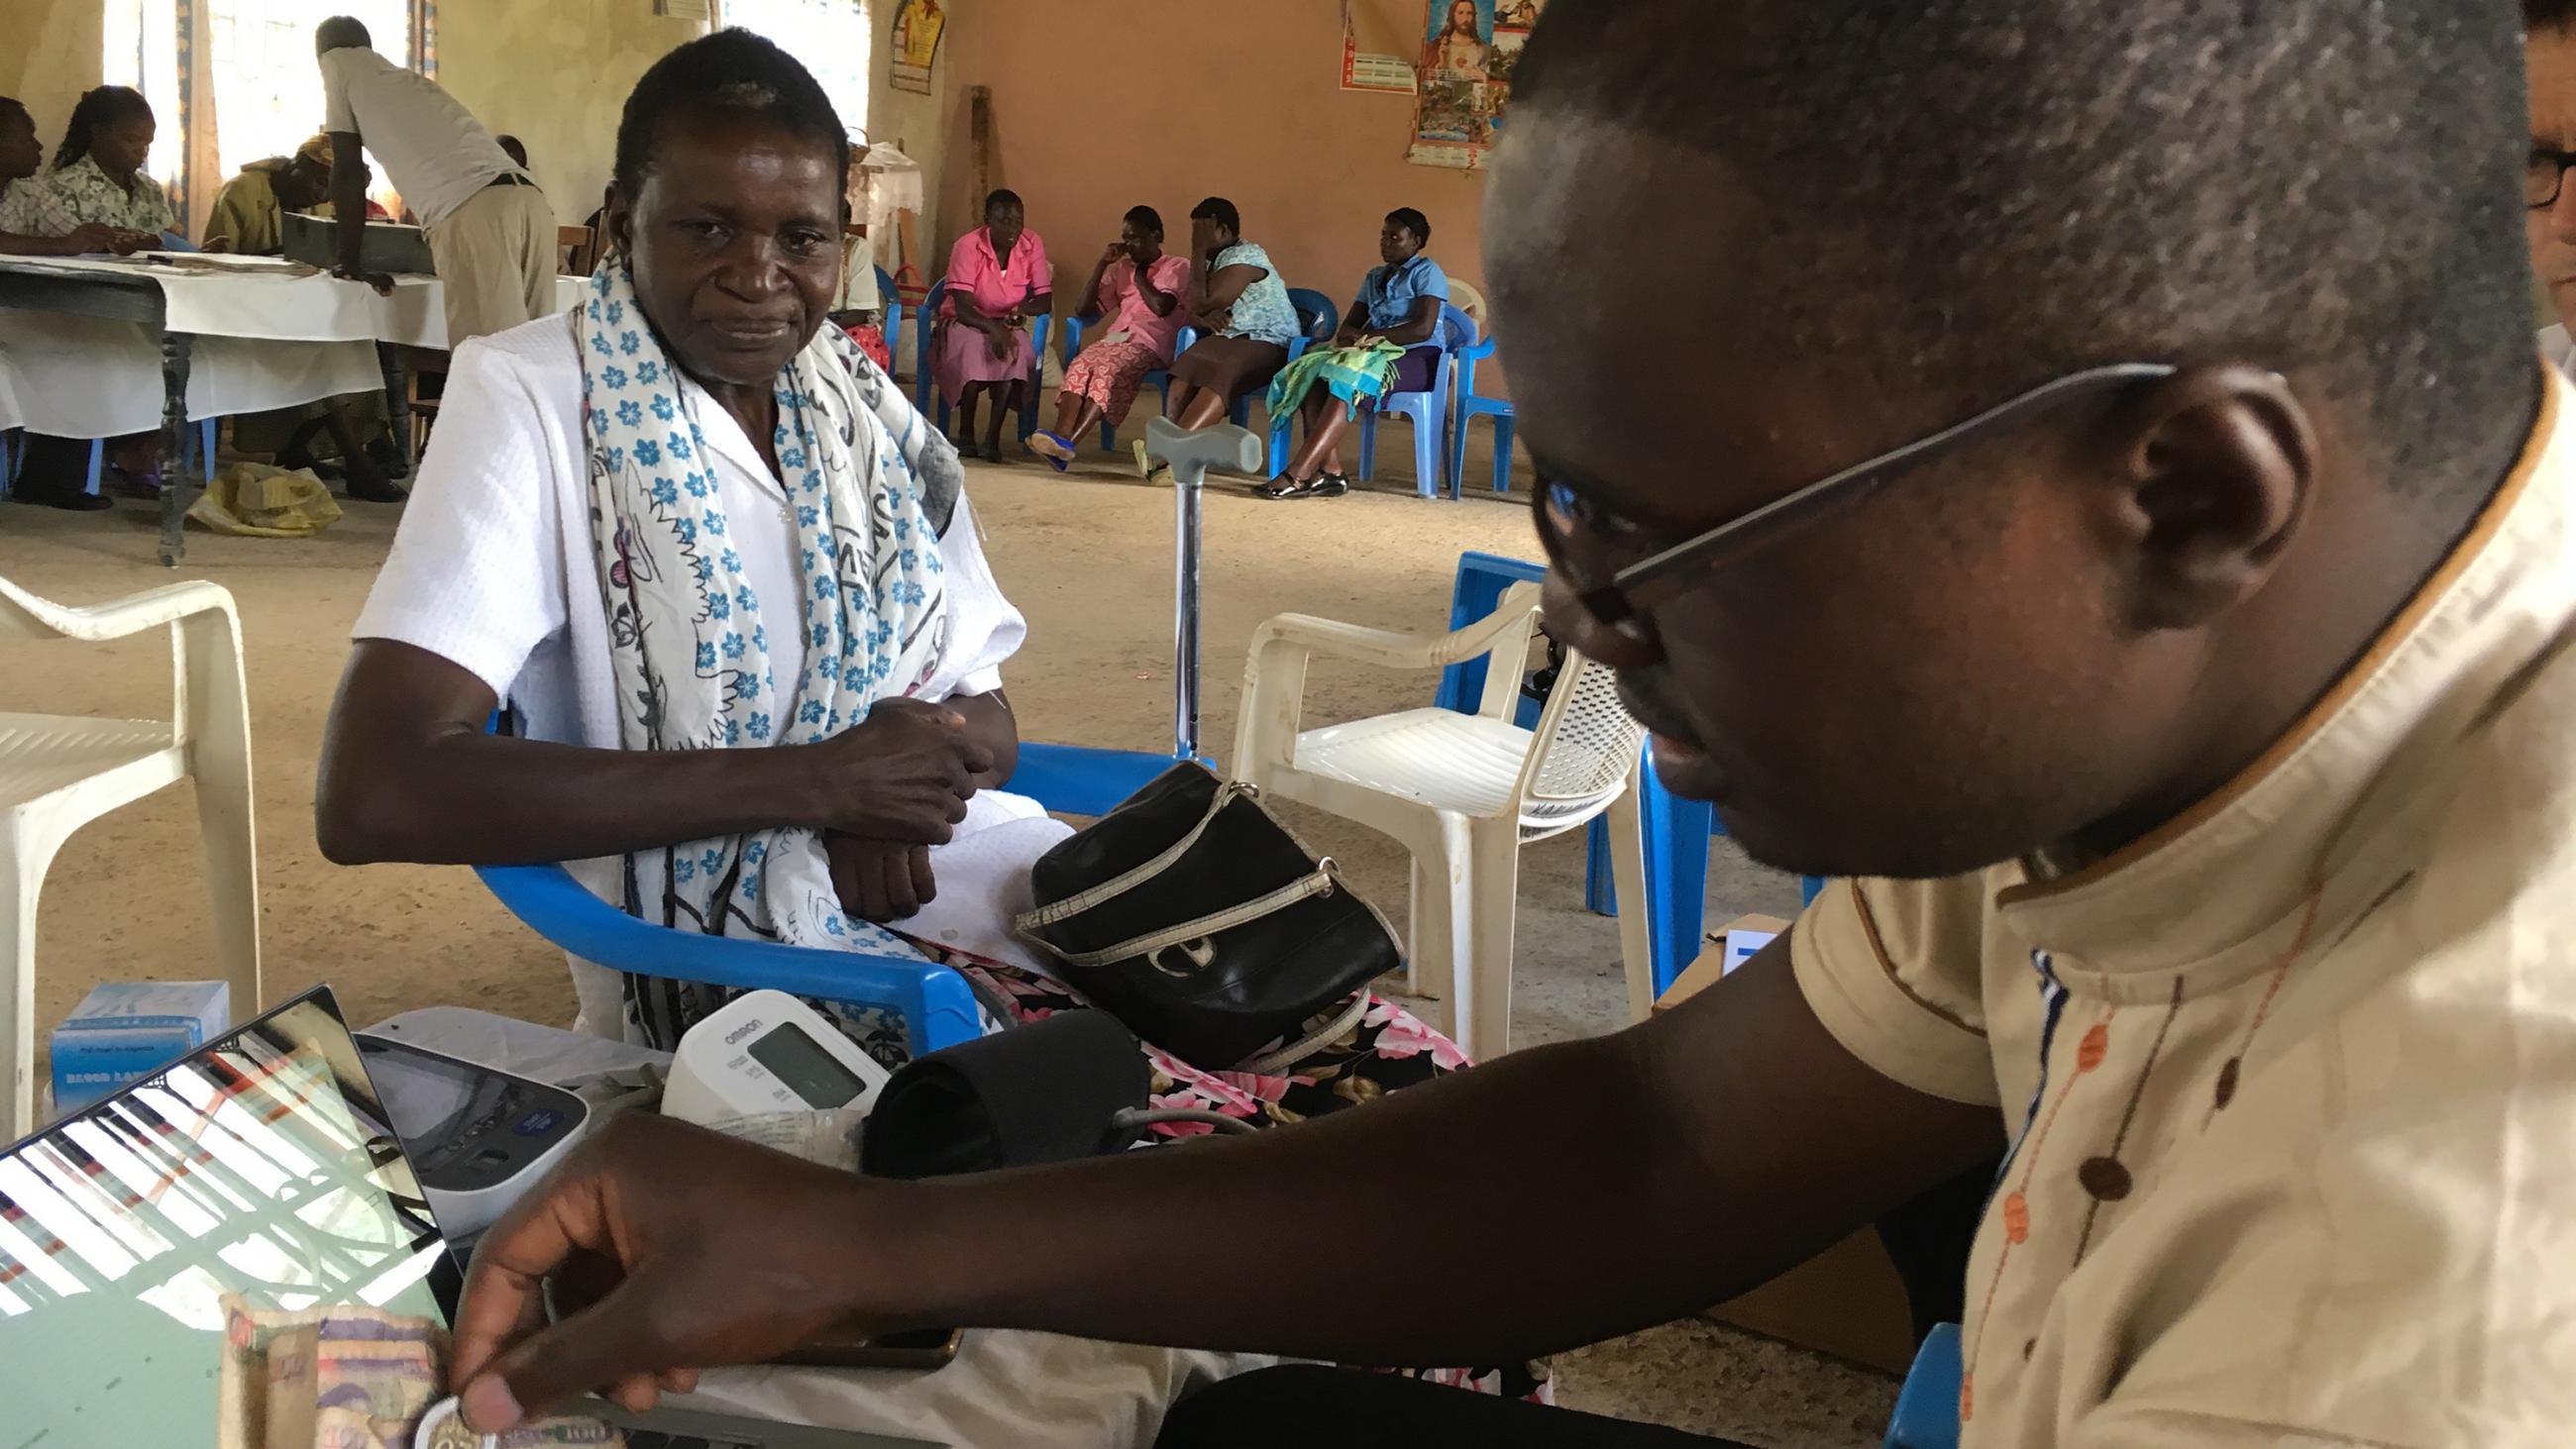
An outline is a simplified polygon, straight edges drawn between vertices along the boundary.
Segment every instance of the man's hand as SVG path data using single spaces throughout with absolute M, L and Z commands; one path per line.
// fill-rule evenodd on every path
M 976 792 L 975 776 L 994 769 L 991 751 L 967 736 L 964 716 L 946 707 L 901 698 L 879 701 L 862 724 L 811 747 L 825 758 L 823 822 L 829 829 L 884 842 L 925 845 L 945 844 L 966 812 L 965 801 Z
M 824 838 L 832 879 L 844 912 L 881 925 L 910 918 L 936 898 L 936 887 L 928 847 L 828 832 Z
M 234 248 L 232 239 L 225 236 L 216 236 L 205 239 L 200 247 L 200 251 L 207 254 L 230 254 Z
M 852 1280 L 831 1270 L 869 1239 L 857 1209 L 870 1191 L 867 1181 L 654 1115 L 627 1112 L 596 1132 L 482 1239 L 474 1257 L 456 1327 L 452 1382 L 475 1431 L 496 1433 L 586 1392 L 600 1391 L 636 1412 L 652 1407 L 661 1391 L 688 1392 L 704 1367 L 761 1362 L 843 1319 L 850 1299 L 834 1285 Z M 548 1328 L 544 1284 L 557 1276 L 599 1280 L 605 1294 Z
M 1104 268 L 1111 265 L 1122 259 L 1132 258 L 1133 253 L 1128 244 L 1122 239 L 1110 243 L 1103 255 L 1100 263 Z
M 335 278 L 364 283 L 383 296 L 389 296 L 394 290 L 394 280 L 390 275 L 348 266 L 334 267 L 332 274 Z

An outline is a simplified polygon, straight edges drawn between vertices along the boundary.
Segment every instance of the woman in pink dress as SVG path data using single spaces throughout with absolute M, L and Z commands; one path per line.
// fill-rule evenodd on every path
M 996 190 L 985 200 L 985 225 L 960 238 L 953 249 L 933 337 L 933 376 L 943 398 L 958 412 L 954 438 L 961 452 L 1001 462 L 1001 431 L 1006 414 L 1029 404 L 1036 360 L 1027 320 L 1051 311 L 1053 275 L 1041 237 L 1026 228 L 1022 199 L 1009 190 Z M 977 405 L 989 395 L 994 405 L 979 447 L 976 441 Z
M 1087 326 L 1109 317 L 1108 325 L 1083 347 L 1067 366 L 1053 430 L 1033 434 L 1029 447 L 1063 472 L 1076 454 L 1079 439 L 1097 425 L 1122 426 L 1147 375 L 1172 364 L 1177 336 L 1186 318 L 1183 302 L 1189 289 L 1190 269 L 1187 259 L 1163 251 L 1164 223 L 1153 207 L 1138 205 L 1126 213 L 1119 240 L 1108 247 L 1091 278 L 1076 314 Z

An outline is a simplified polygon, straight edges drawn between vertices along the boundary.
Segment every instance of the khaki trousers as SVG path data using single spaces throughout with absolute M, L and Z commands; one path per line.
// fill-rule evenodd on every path
M 502 331 L 556 311 L 557 223 L 543 192 L 532 185 L 488 185 L 458 210 L 425 231 L 435 268 L 443 286 L 448 345 L 451 351 L 470 338 Z

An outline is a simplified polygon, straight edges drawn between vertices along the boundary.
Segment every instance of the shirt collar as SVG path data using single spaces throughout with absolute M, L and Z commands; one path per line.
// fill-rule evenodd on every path
M 2259 759 L 2219 792 L 2107 859 L 2060 879 L 2024 879 L 1999 894 L 2001 918 L 2028 944 L 2059 956 L 2059 969 L 2100 975 L 2188 969 L 2230 980 L 2269 967 L 2310 940 L 2330 940 L 2379 901 L 2407 871 L 2427 832 L 2386 828 L 2425 793 L 2407 788 L 2434 778 L 2510 680 L 2548 653 L 2576 619 L 2576 540 L 2571 540 L 2571 495 L 2576 495 L 2576 394 L 2552 366 L 2538 418 L 2512 472 L 2447 558 L 2341 680 Z

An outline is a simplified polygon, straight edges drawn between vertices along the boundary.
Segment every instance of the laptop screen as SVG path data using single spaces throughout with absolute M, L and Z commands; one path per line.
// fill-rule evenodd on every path
M 0 1449 L 89 1444 L 217 1445 L 221 1398 L 246 1390 L 226 1339 L 293 1325 L 343 1340 L 422 1333 L 416 1319 L 445 1325 L 456 1273 L 332 995 L 318 987 L 119 1094 L 0 1153 L 0 1434 Z

